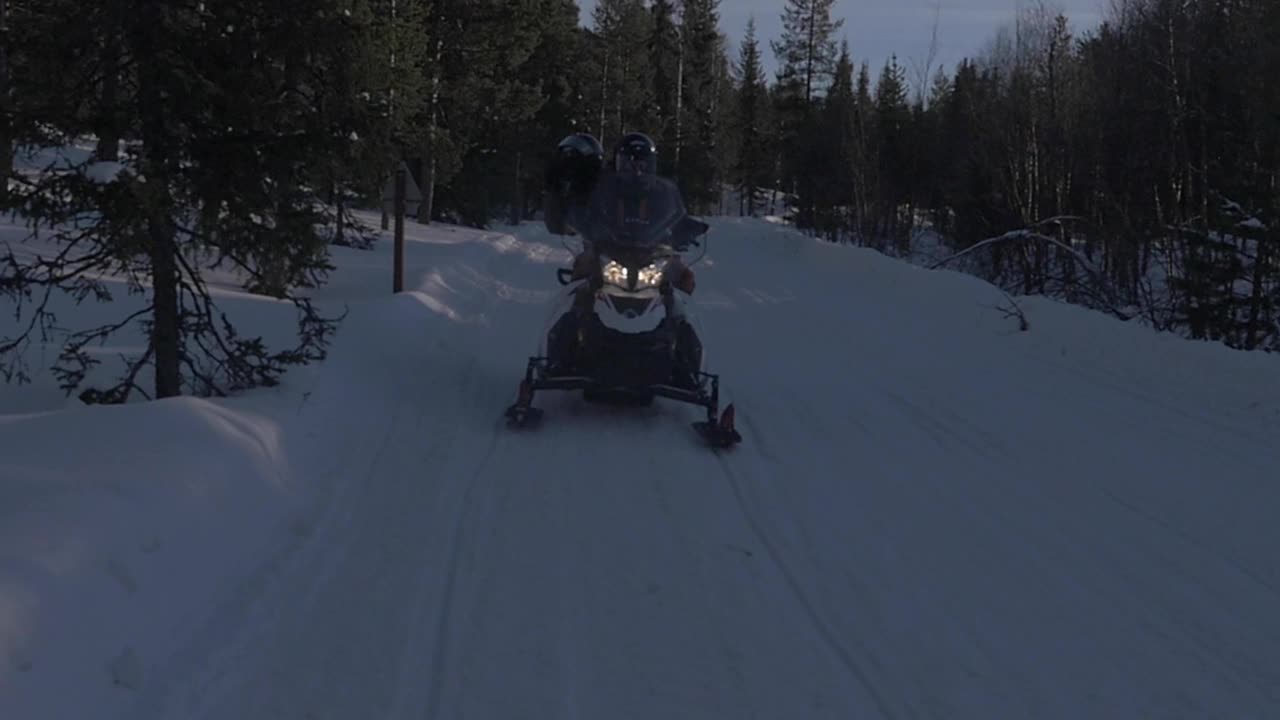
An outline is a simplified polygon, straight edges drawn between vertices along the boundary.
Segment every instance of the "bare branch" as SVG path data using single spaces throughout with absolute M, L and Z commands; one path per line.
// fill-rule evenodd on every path
M 1093 292 L 1102 294 L 1100 306 L 1119 319 L 1127 321 L 1133 316 L 1122 311 L 1116 295 L 1103 275 L 1075 248 L 1057 239 L 1027 228 L 1011 231 L 1002 235 L 981 241 L 968 248 L 929 265 L 927 269 L 936 269 L 972 254 L 980 250 L 1002 243 L 1017 241 L 1043 242 L 1058 248 L 1066 253 L 1087 273 L 1091 282 L 1088 287 Z M 1068 221 L 1079 219 L 1069 216 L 1060 216 L 1035 223 L 1030 227 L 1041 227 L 1051 224 L 1061 224 Z

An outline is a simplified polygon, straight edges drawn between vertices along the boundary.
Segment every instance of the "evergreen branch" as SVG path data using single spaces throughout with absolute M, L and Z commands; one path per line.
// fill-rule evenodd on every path
M 59 386 L 68 396 L 83 383 L 89 371 L 102 362 L 87 353 L 84 348 L 95 340 L 102 346 L 109 337 L 133 322 L 153 312 L 154 307 L 150 305 L 132 313 L 120 321 L 73 333 L 67 338 L 59 355 L 58 364 L 52 368 L 52 372 L 59 381 Z M 139 370 L 151 357 L 153 345 L 149 343 L 148 348 L 141 359 L 132 362 L 126 361 L 126 376 L 120 382 L 104 391 L 89 388 L 80 394 L 80 399 L 87 403 L 124 403 L 132 391 L 137 389 L 135 379 Z

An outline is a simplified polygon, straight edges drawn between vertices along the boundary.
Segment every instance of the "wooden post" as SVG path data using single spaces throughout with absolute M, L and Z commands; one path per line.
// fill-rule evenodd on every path
M 406 174 L 405 169 L 402 164 L 396 171 L 395 180 L 394 203 L 395 226 L 394 237 L 394 275 L 393 288 L 395 293 L 402 292 L 404 283 L 404 230 L 406 210 Z

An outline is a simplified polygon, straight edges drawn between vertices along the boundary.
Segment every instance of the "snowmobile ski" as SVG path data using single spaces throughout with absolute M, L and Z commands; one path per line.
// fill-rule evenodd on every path
M 742 438 L 735 426 L 735 411 L 734 404 L 729 404 L 717 420 L 714 410 L 709 410 L 709 420 L 692 423 L 695 429 L 711 447 L 718 449 L 725 449 L 733 446 L 741 442 Z
M 536 392 L 550 390 L 573 391 L 603 395 L 618 391 L 625 391 L 631 395 L 644 394 L 703 407 L 707 413 L 707 420 L 693 423 L 693 427 L 708 444 L 716 448 L 728 448 L 743 440 L 735 427 L 735 410 L 732 403 L 721 412 L 719 408 L 719 379 L 716 375 L 700 372 L 696 374 L 694 387 L 679 387 L 663 384 L 638 387 L 617 387 L 604 384 L 588 376 L 567 375 L 561 376 L 551 375 L 548 371 L 548 359 L 544 357 L 531 357 L 524 377 L 519 386 L 516 402 L 507 408 L 505 415 L 509 428 L 529 428 L 541 422 L 544 412 L 533 405 Z
M 505 414 L 509 427 L 522 428 L 537 426 L 543 417 L 543 410 L 532 406 L 533 392 L 532 384 L 529 380 L 521 381 L 517 401 L 507 409 Z

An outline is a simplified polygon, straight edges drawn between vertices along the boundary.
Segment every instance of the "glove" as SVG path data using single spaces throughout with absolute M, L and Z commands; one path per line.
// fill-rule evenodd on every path
M 586 251 L 574 258 L 571 277 L 575 280 L 588 277 L 591 273 L 592 259 Z
M 696 278 L 692 268 L 684 267 L 675 282 L 674 287 L 688 295 L 692 295 L 696 287 Z

